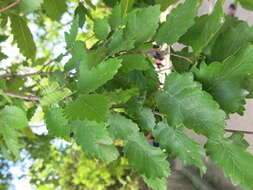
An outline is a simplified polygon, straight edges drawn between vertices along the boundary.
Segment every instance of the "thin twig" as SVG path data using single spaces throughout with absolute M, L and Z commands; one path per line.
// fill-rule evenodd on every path
M 230 133 L 236 132 L 240 132 L 246 134 L 253 134 L 253 131 L 237 130 L 229 129 L 225 129 L 226 132 L 232 132 Z
M 16 1 L 1 9 L 0 8 L 0 13 L 2 13 L 7 10 L 15 6 L 21 2 L 23 0 L 16 0 Z
M 134 50 L 130 50 L 127 52 L 138 53 L 149 53 L 162 52 L 162 53 L 166 51 L 156 50 L 158 49 L 141 50 L 133 49 Z
M 112 105 L 111 108 L 112 109 L 121 108 L 125 108 L 125 105 L 121 104 L 114 104 L 116 105 Z
M 165 114 L 159 113 L 161 112 L 153 111 L 154 115 L 160 116 L 160 117 L 164 118 L 165 116 Z
M 162 54 L 166 54 L 168 52 L 166 51 L 154 49 L 149 49 L 151 50 L 129 50 L 129 52 L 138 53 L 153 53 L 158 52 Z M 191 58 L 184 56 L 173 53 L 169 53 L 171 57 L 172 56 L 177 57 L 185 60 L 192 64 L 193 64 L 193 62 Z
M 11 92 L 5 91 L 4 94 L 11 97 L 16 98 L 17 98 L 33 102 L 37 102 L 40 101 L 40 98 L 36 96 L 32 95 L 28 95 L 16 94 Z
M 37 72 L 22 74 L 15 74 L 11 75 L 13 74 L 7 74 L 9 75 L 0 76 L 6 79 L 17 78 L 21 78 L 28 77 L 36 75 L 47 76 L 53 74 L 53 72 L 49 72 L 35 71 Z
M 188 57 L 176 54 L 172 53 L 169 54 L 172 56 L 177 57 L 185 60 L 192 64 L 193 64 L 193 61 Z
M 38 71 L 30 73 L 22 74 L 5 74 L 0 76 L 0 78 L 10 79 L 13 78 L 21 78 L 28 77 L 36 75 L 40 75 L 45 76 L 53 74 L 53 72 L 43 72 L 44 69 L 48 66 L 54 62 L 55 62 L 58 57 L 57 58 L 50 61 L 44 64 Z M 66 56 L 69 52 L 67 52 L 62 56 Z

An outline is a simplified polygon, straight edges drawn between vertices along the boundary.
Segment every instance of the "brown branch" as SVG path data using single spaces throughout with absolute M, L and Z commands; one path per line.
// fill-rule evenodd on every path
M 112 109 L 121 108 L 125 108 L 125 105 L 121 104 L 114 104 L 116 105 L 112 105 L 111 108 Z
M 151 49 L 149 50 L 130 50 L 127 52 L 140 53 L 153 53 L 158 52 L 164 54 L 166 54 L 167 51 L 159 50 L 155 49 Z M 191 58 L 184 56 L 173 53 L 169 53 L 171 57 L 172 56 L 177 57 L 183 59 L 192 64 L 193 64 L 193 60 Z
M 34 73 L 19 74 L 10 74 L 1 76 L 1 77 L 6 79 L 17 78 L 21 78 L 33 76 L 37 75 L 46 76 L 53 74 L 53 72 L 43 72 L 39 70 L 40 71 L 32 72 Z
M 7 91 L 5 91 L 4 94 L 10 97 L 21 99 L 33 102 L 39 102 L 40 100 L 40 98 L 36 96 L 32 95 L 27 95 L 17 94 Z
M 240 132 L 246 134 L 253 134 L 253 131 L 237 130 L 229 129 L 225 129 L 226 132 L 232 132 L 230 133 L 236 132 Z
M 16 0 L 16 1 L 1 9 L 0 8 L 0 13 L 2 13 L 7 10 L 15 6 L 21 2 L 23 0 Z
M 156 111 L 153 111 L 154 115 L 160 116 L 160 117 L 164 118 L 166 115 Z
M 193 64 L 193 61 L 188 57 L 176 54 L 172 53 L 169 54 L 172 56 L 177 57 L 185 60 L 192 64 Z
M 162 51 L 155 49 L 144 50 L 140 50 L 134 49 L 135 50 L 130 50 L 127 52 L 140 53 L 150 53 L 161 52 L 165 52 L 163 51 Z
M 44 69 L 48 66 L 54 62 L 55 62 L 58 57 L 57 58 L 50 61 L 44 64 L 38 71 L 30 73 L 22 74 L 9 74 L 1 75 L 0 78 L 10 79 L 13 78 L 21 78 L 33 76 L 38 75 L 45 76 L 53 74 L 53 72 L 43 72 Z M 62 56 L 66 56 L 69 52 L 67 52 Z

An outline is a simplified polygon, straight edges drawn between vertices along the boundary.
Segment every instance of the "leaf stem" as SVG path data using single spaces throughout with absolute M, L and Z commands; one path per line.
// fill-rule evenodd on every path
M 230 133 L 236 132 L 240 132 L 246 134 L 253 134 L 253 131 L 237 130 L 231 129 L 225 129 L 226 132 L 232 132 Z
M 17 98 L 33 102 L 37 102 L 40 101 L 40 98 L 36 96 L 32 95 L 27 95 L 17 94 L 7 91 L 5 91 L 4 94 L 10 97 Z
M 172 53 L 169 54 L 172 56 L 177 57 L 185 60 L 192 64 L 193 64 L 193 61 L 188 57 L 176 54 Z
M 16 0 L 16 1 L 1 9 L 0 8 L 0 13 L 4 13 L 2 12 L 6 11 L 11 8 L 15 6 L 21 2 L 23 0 Z

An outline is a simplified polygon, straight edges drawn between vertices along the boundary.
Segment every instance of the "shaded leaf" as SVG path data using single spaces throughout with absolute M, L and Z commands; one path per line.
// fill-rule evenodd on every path
M 179 37 L 183 35 L 194 23 L 194 19 L 197 14 L 197 12 L 199 4 L 199 0 L 191 0 L 179 5 L 175 8 L 168 14 L 166 22 L 162 23 L 161 27 L 159 29 L 155 39 L 159 44 L 168 43 L 166 44 L 171 45 L 174 43 L 178 41 Z
M 28 123 L 25 112 L 21 109 L 19 107 L 13 106 L 6 106 L 1 110 L 0 115 L 0 133 L 2 133 L 4 141 L 9 150 L 14 154 L 16 158 L 19 158 L 19 150 L 20 146 L 18 141 L 18 137 L 19 135 L 17 129 L 19 129 L 24 128 L 28 126 Z
M 188 165 L 193 165 L 197 166 L 200 170 L 202 174 L 206 172 L 206 168 L 203 162 L 204 155 L 205 155 L 203 150 L 200 145 L 191 139 L 186 135 L 184 134 L 183 129 L 184 128 L 174 128 L 170 126 L 165 122 L 160 122 L 156 127 L 153 132 L 155 139 L 160 145 L 162 148 L 166 149 L 167 153 L 173 157 L 181 159 L 182 162 Z
M 108 115 L 110 105 L 108 100 L 105 96 L 97 94 L 92 94 L 88 95 L 83 95 L 79 97 L 75 100 L 66 105 L 65 112 L 67 117 L 73 120 L 93 120 L 98 122 L 105 121 Z
M 94 24 L 94 32 L 96 37 L 101 40 L 105 40 L 109 34 L 111 30 L 110 26 L 107 19 L 105 18 L 103 19 L 95 19 Z
M 107 81 L 112 79 L 113 77 L 117 72 L 121 65 L 121 60 L 115 59 L 110 59 L 108 60 L 103 62 L 94 67 L 90 70 L 89 70 L 85 64 L 81 64 L 80 66 L 79 75 L 79 87 L 80 91 L 85 93 L 90 92 L 95 90 L 106 83 Z
M 43 96 L 41 100 L 40 99 L 40 104 L 43 106 L 49 106 L 53 104 L 57 103 L 67 97 L 71 95 L 73 93 L 67 88 L 61 88 L 58 83 L 55 82 L 51 84 L 46 88 L 45 88 L 43 92 Z
M 249 26 L 246 22 L 237 20 L 236 18 L 227 16 L 226 21 L 218 33 L 217 36 L 212 44 L 211 51 L 211 55 L 208 56 L 208 61 L 222 61 L 224 60 L 238 51 L 241 47 L 245 46 L 248 42 L 253 42 L 253 28 Z
M 108 129 L 112 137 L 118 139 L 127 141 L 129 137 L 130 136 L 138 133 L 139 131 L 139 129 L 136 123 L 135 123 L 131 120 L 121 115 L 117 114 L 112 114 L 109 120 L 109 127 Z
M 224 170 L 225 175 L 231 179 L 234 183 L 239 184 L 245 187 L 252 188 L 253 188 L 253 172 L 252 174 L 253 166 L 249 163 L 253 163 L 253 156 L 249 153 L 245 151 L 244 147 L 241 147 L 236 144 L 232 143 L 229 139 L 209 139 L 206 145 L 205 145 L 207 152 L 207 153 L 210 157 L 218 166 Z
M 238 52 L 221 63 L 216 62 L 209 65 L 202 64 L 199 69 L 195 71 L 196 79 L 202 83 L 204 88 L 209 92 L 220 105 L 222 109 L 228 113 L 232 113 L 236 112 L 243 115 L 245 100 L 246 97 L 249 93 L 247 89 L 247 85 L 246 80 L 249 75 L 253 74 L 253 63 L 252 65 L 253 55 L 252 53 L 253 49 L 253 45 L 249 45 L 242 48 Z
M 210 15 L 204 15 L 200 17 L 199 17 L 195 20 L 195 24 L 190 28 L 186 34 L 181 37 L 179 42 L 184 43 L 182 44 L 188 45 L 192 47 L 195 55 L 199 55 L 204 47 L 206 46 L 219 30 L 222 25 L 224 21 L 223 4 L 224 0 L 218 0 L 216 4 L 213 11 Z
M 67 8 L 66 0 L 44 0 L 44 2 L 43 6 L 47 14 L 51 19 L 56 20 L 60 20 L 64 12 L 66 12 Z
M 134 70 L 146 70 L 150 68 L 150 66 L 145 56 L 135 53 L 137 54 L 126 54 L 120 57 L 121 60 L 122 58 L 122 66 L 120 70 L 124 72 L 128 72 Z
M 43 2 L 43 0 L 23 0 L 19 3 L 18 7 L 21 12 L 25 14 L 30 13 L 39 8 Z
M 74 11 L 76 18 L 78 15 L 79 21 L 79 27 L 82 28 L 86 20 L 87 9 L 86 9 L 82 3 L 79 3 L 78 7 L 75 9 L 75 13 Z
M 133 168 L 135 170 L 141 174 L 148 178 L 163 178 L 163 177 L 167 178 L 170 172 L 169 166 L 169 162 L 166 159 L 166 157 L 164 153 L 158 148 L 154 147 L 150 145 L 142 134 L 138 134 L 140 135 L 133 135 L 129 137 L 127 142 L 124 148 L 124 151 L 129 163 Z
M 250 0 L 238 0 L 238 1 L 241 5 L 242 7 L 249 10 L 253 10 L 253 2 Z
M 144 176 L 143 178 L 145 182 L 148 186 L 154 190 L 167 190 L 168 183 L 168 179 L 166 178 L 147 178 Z
M 98 158 L 105 162 L 109 162 L 117 159 L 118 155 L 118 152 L 116 148 L 113 144 L 113 142 L 108 133 L 106 130 L 105 126 L 103 123 L 99 123 L 87 121 L 76 121 L 71 124 L 72 129 L 73 127 L 74 134 L 74 138 L 75 138 L 77 143 L 80 144 L 83 150 L 91 155 L 93 155 Z
M 167 114 L 167 119 L 170 125 L 177 126 L 182 124 L 188 128 L 193 129 L 196 133 L 204 135 L 208 137 L 217 136 L 223 136 L 224 132 L 225 120 L 225 113 L 220 109 L 218 105 L 207 92 L 203 91 L 200 83 L 193 81 L 193 75 L 190 73 L 182 74 L 172 73 L 166 77 L 166 80 L 164 88 L 164 92 L 160 93 L 156 96 L 156 102 L 161 113 Z
M 70 132 L 70 128 L 68 125 L 68 121 L 64 115 L 64 110 L 61 108 L 54 108 L 52 109 L 51 109 L 47 112 L 45 117 L 47 129 L 48 129 L 50 135 L 61 137 L 65 137 L 69 136 Z
M 150 7 L 135 10 L 130 13 L 129 13 L 127 22 L 126 27 L 126 33 L 129 37 L 130 38 L 135 40 L 135 45 L 141 44 L 142 43 L 151 38 L 155 33 L 158 26 L 160 14 L 160 8 L 159 4 L 154 6 L 148 6 Z M 141 28 L 145 28 L 145 30 L 140 30 Z
M 122 14 L 120 5 L 115 6 L 112 10 L 111 15 L 110 13 L 108 21 L 112 29 L 114 30 L 120 26 L 122 22 Z
M 18 47 L 20 51 L 25 57 L 29 58 L 34 59 L 36 54 L 36 49 L 35 42 L 34 42 L 32 34 L 25 21 L 22 17 L 15 15 L 10 15 L 11 23 L 11 30 L 14 37 L 14 39 L 17 43 Z

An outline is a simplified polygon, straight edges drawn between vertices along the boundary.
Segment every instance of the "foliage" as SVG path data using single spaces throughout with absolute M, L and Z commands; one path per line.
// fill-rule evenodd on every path
M 72 189 L 75 190 L 85 189 L 96 190 L 102 190 L 107 188 L 111 189 L 130 190 L 138 189 L 139 176 L 132 172 L 125 158 L 121 158 L 109 164 L 103 163 L 98 160 L 91 158 L 78 147 L 75 145 L 67 145 L 63 142 L 58 142 L 59 146 L 54 145 L 49 139 L 44 136 L 38 138 L 45 141 L 39 145 L 36 150 L 32 147 L 37 143 L 33 140 L 26 141 L 26 144 L 31 146 L 28 150 L 32 159 L 34 160 L 32 165 L 30 166 L 29 171 L 30 183 L 36 186 L 39 190 L 48 189 L 50 190 L 59 187 L 64 190 Z M 43 147 L 47 147 L 49 154 L 41 154 L 41 150 L 38 149 Z
M 59 137 L 72 144 L 77 143 L 81 147 L 83 152 L 73 145 L 58 153 L 53 146 L 42 151 L 50 158 L 38 159 L 32 169 L 31 175 L 37 175 L 36 170 L 40 170 L 37 176 L 32 176 L 40 181 L 32 181 L 42 189 L 55 189 L 55 184 L 65 189 L 79 189 L 80 183 L 90 189 L 105 189 L 118 183 L 123 179 L 114 179 L 121 175 L 125 175 L 126 161 L 132 169 L 140 174 L 148 185 L 156 190 L 166 189 L 170 168 L 167 158 L 179 158 L 185 163 L 199 167 L 201 173 L 205 172 L 203 161 L 205 155 L 209 156 L 234 182 L 246 188 L 253 188 L 252 163 L 253 156 L 245 150 L 247 146 L 243 137 L 235 133 L 228 138 L 226 134 L 226 119 L 233 113 L 243 114 L 245 107 L 245 100 L 252 97 L 253 73 L 253 28 L 246 23 L 230 16 L 225 16 L 223 9 L 224 0 L 218 0 L 210 14 L 197 16 L 202 0 L 188 0 L 179 4 L 168 13 L 166 21 L 160 22 L 161 13 L 178 0 L 117 0 L 101 0 L 95 4 L 89 0 L 84 1 L 70 0 L 19 1 L 9 0 L 0 2 L 1 43 L 10 41 L 18 47 L 20 54 L 16 60 L 8 64 L 0 65 L 0 128 L 1 154 L 8 159 L 20 159 L 20 149 L 36 149 L 36 143 L 31 147 L 26 146 L 22 139 L 37 139 L 39 145 L 41 139 L 33 134 L 28 122 L 38 119 L 38 111 L 41 119 L 45 121 L 49 138 Z M 171 72 L 166 76 L 161 75 L 157 63 L 166 55 L 171 57 L 172 65 Z M 192 139 L 184 132 L 186 128 L 207 138 L 207 143 L 203 147 Z M 244 8 L 252 10 L 252 2 L 245 0 L 237 0 Z M 187 46 L 179 52 L 169 48 L 178 42 Z M 8 57 L 5 52 L 0 52 L 0 60 L 8 62 Z M 62 166 L 53 171 L 50 166 L 58 162 Z M 152 48 L 157 45 L 166 45 L 168 49 Z M 72 172 L 67 175 L 62 168 Z M 123 169 L 116 166 L 123 165 Z M 54 54 L 58 51 L 59 55 Z

